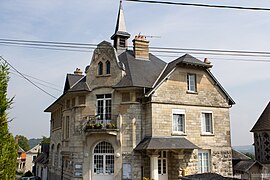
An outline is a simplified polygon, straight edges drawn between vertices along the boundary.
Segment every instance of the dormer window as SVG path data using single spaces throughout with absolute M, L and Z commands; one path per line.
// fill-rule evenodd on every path
M 104 63 L 100 62 L 98 64 L 98 75 L 102 75 L 103 73 L 103 64 Z
M 106 74 L 110 74 L 110 61 L 106 61 Z

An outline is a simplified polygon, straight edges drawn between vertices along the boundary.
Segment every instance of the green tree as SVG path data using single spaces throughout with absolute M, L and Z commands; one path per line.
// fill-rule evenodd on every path
M 254 160 L 255 160 L 255 155 L 253 153 L 247 152 L 243 154 L 245 154 L 245 155 Z
M 18 141 L 18 145 L 25 151 L 28 151 L 30 148 L 29 143 L 27 142 L 29 142 L 27 138 L 25 136 L 21 135 L 16 135 L 15 139 Z
M 2 180 L 6 180 L 15 179 L 16 171 L 17 146 L 15 142 L 14 138 L 10 132 L 9 134 L 8 123 L 9 121 L 7 111 L 10 107 L 12 103 L 13 98 L 9 99 L 8 97 L 7 99 L 7 89 L 9 78 L 9 70 L 7 64 L 1 63 L 0 61 L 0 179 Z
M 50 144 L 50 137 L 43 136 L 42 139 L 41 144 Z

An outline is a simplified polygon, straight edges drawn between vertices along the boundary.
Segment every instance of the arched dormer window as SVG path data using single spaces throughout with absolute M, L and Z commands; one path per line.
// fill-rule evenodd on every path
M 98 75 L 102 75 L 103 73 L 103 64 L 104 63 L 100 62 L 98 64 Z
M 106 61 L 106 74 L 110 74 L 110 61 Z

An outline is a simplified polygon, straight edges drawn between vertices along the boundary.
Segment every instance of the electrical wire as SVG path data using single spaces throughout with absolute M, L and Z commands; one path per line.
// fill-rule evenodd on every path
M 49 88 L 57 91 L 62 92 L 61 90 L 50 86 L 44 84 L 39 82 L 35 81 L 35 83 L 47 88 Z M 25 78 L 13 72 L 10 72 L 10 74 L 23 78 Z M 33 82 L 34 82 L 34 81 L 33 80 Z
M 242 10 L 260 11 L 270 11 L 270 8 L 254 7 L 235 6 L 223 5 L 206 4 L 194 3 L 185 3 L 181 2 L 163 1 L 158 1 L 140 0 L 126 0 L 124 1 L 140 3 L 157 4 L 173 5 L 178 6 L 191 6 L 196 7 L 213 8 L 227 9 Z
M 9 39 L 5 39 L 1 38 L 0 41 L 0 45 L 13 46 L 25 47 L 30 48 L 44 49 L 49 50 L 68 51 L 89 52 L 93 52 L 94 49 L 107 49 L 107 47 L 100 47 L 99 48 L 97 44 L 90 44 L 65 42 L 47 41 L 33 41 L 27 40 Z M 166 47 L 153 47 L 149 46 L 150 52 L 159 53 L 164 53 L 168 54 L 167 56 L 167 57 L 171 57 L 169 54 L 178 54 L 187 53 L 201 55 L 227 56 L 235 56 L 248 57 L 265 58 L 269 58 L 270 56 L 270 52 L 266 51 L 258 51 L 236 50 L 213 49 L 188 48 Z M 139 47 L 138 47 L 137 48 L 139 51 L 143 49 Z M 269 60 L 262 60 L 264 61 L 259 61 L 261 62 L 265 62 Z M 161 55 L 164 57 L 167 55 Z M 59 45 L 59 44 L 63 44 L 64 45 Z M 1 40 L 3 41 L 5 42 L 1 42 Z M 82 49 L 79 48 L 84 48 Z
M 12 69 L 22 76 L 22 77 L 34 86 L 46 94 L 56 99 L 58 98 L 56 97 L 43 89 L 37 85 L 24 75 L 13 66 L 5 59 L 1 56 L 0 55 L 0 60 L 4 61 L 5 63 L 9 65 Z

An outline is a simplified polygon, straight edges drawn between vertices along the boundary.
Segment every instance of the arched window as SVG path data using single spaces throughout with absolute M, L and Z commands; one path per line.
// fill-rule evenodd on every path
M 61 167 L 61 149 L 60 151 L 61 146 L 59 143 L 57 146 L 57 161 L 58 167 Z
M 106 61 L 106 74 L 110 74 L 110 61 Z
M 51 161 L 52 161 L 51 165 L 54 166 L 54 160 L 55 156 L 54 151 L 54 144 L 52 144 L 51 149 Z
M 104 63 L 100 62 L 98 64 L 98 75 L 102 75 L 103 73 L 103 64 Z
M 114 173 L 114 151 L 113 146 L 109 143 L 104 141 L 97 144 L 94 150 L 94 174 L 105 175 L 110 175 Z

